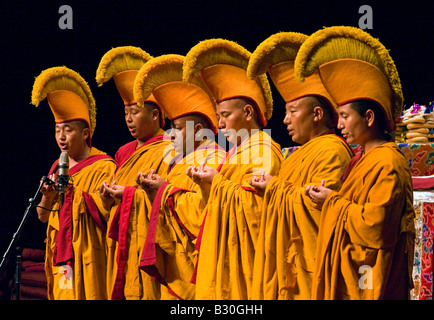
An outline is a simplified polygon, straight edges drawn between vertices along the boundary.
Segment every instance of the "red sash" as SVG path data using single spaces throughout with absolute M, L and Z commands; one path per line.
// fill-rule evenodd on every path
M 110 237 L 118 241 L 117 264 L 117 272 L 114 286 L 111 297 L 112 300 L 122 300 L 124 297 L 125 273 L 125 269 L 128 253 L 128 230 L 131 212 L 131 208 L 134 200 L 134 195 L 136 188 L 131 186 L 127 186 L 124 191 L 122 201 L 119 205 L 112 222 L 109 234 Z
M 74 194 L 74 190 L 73 186 L 70 186 L 64 197 L 64 201 L 63 205 L 59 211 L 59 230 L 57 234 L 54 248 L 53 257 L 53 264 L 57 266 L 66 264 L 71 266 L 73 257 L 72 234 L 72 206 Z
M 139 267 L 159 283 L 167 287 L 168 291 L 179 300 L 183 300 L 180 296 L 173 291 L 159 271 L 155 265 L 157 261 L 156 254 L 156 247 L 155 240 L 158 218 L 160 207 L 159 205 L 161 202 L 164 191 L 169 182 L 164 182 L 160 187 L 157 192 L 156 196 L 153 202 L 148 229 L 147 235 L 141 257 Z
M 177 298 L 182 300 L 182 298 L 171 289 L 167 282 L 161 274 L 155 265 L 157 261 L 156 257 L 155 238 L 159 213 L 163 194 L 169 182 L 164 182 L 159 188 L 155 198 L 153 201 L 147 236 L 142 253 L 139 267 L 158 282 L 166 286 L 169 292 Z M 167 203 L 168 207 L 174 218 L 190 239 L 194 239 L 196 238 L 184 225 L 176 212 L 173 196 L 177 191 L 190 191 L 190 190 L 174 187 L 168 196 Z M 213 145 L 208 145 L 200 146 L 194 150 L 196 151 L 206 149 L 220 149 L 221 147 L 215 144 Z M 169 167 L 168 174 L 173 168 L 183 157 L 179 156 L 175 157 L 173 162 Z
M 58 266 L 64 264 L 71 265 L 73 258 L 72 235 L 72 208 L 74 197 L 74 187 L 70 185 L 65 195 L 63 204 L 59 211 L 59 230 L 56 237 L 53 255 L 53 264 Z M 81 161 L 72 168 L 69 171 L 70 176 L 74 175 L 87 166 L 101 159 L 111 159 L 111 157 L 107 155 L 93 155 Z M 58 158 L 52 166 L 48 175 L 50 175 L 58 171 Z M 91 214 L 92 218 L 98 216 L 97 222 L 96 220 L 97 225 L 101 225 L 102 222 L 98 214 Z

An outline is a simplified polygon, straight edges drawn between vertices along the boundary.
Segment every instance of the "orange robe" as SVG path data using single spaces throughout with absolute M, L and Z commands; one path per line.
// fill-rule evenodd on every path
M 195 259 L 193 255 L 194 249 L 194 242 L 197 236 L 203 218 L 202 214 L 204 206 L 200 189 L 186 174 L 187 168 L 192 165 L 199 166 L 204 160 L 208 166 L 216 168 L 223 162 L 226 153 L 214 141 L 206 140 L 194 151 L 182 158 L 178 158 L 174 165 L 170 166 L 166 180 L 169 181 L 160 187 L 154 200 L 152 206 L 151 224 L 149 230 L 145 246 L 141 258 L 141 268 L 157 279 L 161 283 L 167 286 L 173 295 L 181 299 L 194 299 L 195 285 L 190 282 L 194 269 Z
M 117 168 L 114 177 L 115 183 L 126 187 L 121 201 L 116 203 L 107 214 L 108 218 L 107 251 L 107 293 L 109 299 L 119 300 L 124 298 L 133 300 L 144 299 L 160 299 L 163 288 L 148 275 L 139 269 L 140 256 L 146 238 L 150 212 L 146 209 L 151 206 L 146 194 L 136 183 L 135 179 L 139 171 L 148 172 L 153 168 L 157 174 L 165 178 L 169 164 L 164 160 L 164 156 L 171 146 L 171 142 L 163 138 L 164 131 L 160 128 L 156 135 L 136 150 L 137 142 L 133 141 L 120 148 L 115 156 Z M 100 210 L 105 211 L 100 204 Z
M 311 294 L 312 275 L 321 207 L 311 201 L 309 197 L 304 194 L 305 189 L 308 185 L 319 184 L 325 179 L 326 187 L 336 190 L 340 190 L 341 184 L 340 178 L 353 155 L 352 150 L 343 139 L 333 134 L 326 134 L 317 137 L 306 143 L 289 156 L 283 163 L 278 176 L 272 178 L 265 191 L 262 212 L 262 224 L 260 229 L 254 265 L 253 290 L 252 299 L 309 299 Z
M 406 159 L 394 142 L 388 142 L 373 148 L 361 157 L 352 169 L 339 192 L 332 192 L 324 202 L 318 239 L 312 298 L 319 299 L 407 299 L 413 259 L 414 223 L 414 213 L 411 175 Z
M 226 160 L 213 180 L 211 187 L 210 196 L 205 211 L 205 217 L 196 244 L 198 250 L 197 269 L 193 279 L 196 283 L 196 299 L 248 299 L 252 290 L 253 262 L 261 218 L 262 199 L 249 184 L 250 178 L 254 175 L 258 175 L 260 169 L 264 169 L 266 174 L 277 175 L 283 158 L 280 147 L 264 131 L 258 131 L 239 147 L 229 151 Z
M 115 170 L 115 165 L 113 159 L 93 146 L 88 157 L 69 169 L 72 184 L 65 195 L 65 199 L 60 211 L 54 211 L 59 209 L 59 203 L 55 204 L 50 214 L 47 229 L 45 273 L 47 277 L 48 299 L 63 300 L 106 299 L 106 259 L 105 244 L 106 224 L 99 214 L 95 204 L 92 200 L 92 194 L 98 194 L 98 190 L 103 181 L 109 182 Z M 58 160 L 53 165 L 49 174 L 56 172 Z

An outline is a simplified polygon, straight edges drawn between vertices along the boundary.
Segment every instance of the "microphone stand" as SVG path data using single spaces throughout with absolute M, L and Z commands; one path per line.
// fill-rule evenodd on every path
M 16 243 L 20 236 L 22 230 L 26 222 L 30 212 L 36 205 L 35 204 L 36 199 L 44 183 L 52 184 L 54 182 L 45 176 L 43 176 L 34 197 L 29 199 L 29 204 L 25 211 L 22 219 L 17 230 L 14 234 L 10 243 L 4 255 L 0 264 L 0 271 L 4 265 L 6 260 L 10 253 L 12 248 L 16 246 Z M 16 299 L 19 300 L 21 295 L 20 289 L 21 275 L 21 254 L 22 248 L 16 247 L 17 255 L 15 273 L 15 279 L 14 286 L 16 295 Z M 12 297 L 13 290 L 11 294 Z

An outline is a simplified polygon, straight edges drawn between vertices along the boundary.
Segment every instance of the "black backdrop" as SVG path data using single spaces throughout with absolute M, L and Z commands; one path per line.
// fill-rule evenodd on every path
M 34 78 L 43 70 L 52 66 L 65 65 L 79 72 L 89 83 L 97 103 L 97 125 L 92 144 L 112 156 L 120 146 L 130 141 L 131 137 L 124 124 L 122 102 L 112 81 L 98 89 L 95 80 L 95 72 L 102 55 L 113 47 L 125 45 L 139 46 L 154 56 L 170 53 L 184 54 L 200 40 L 217 37 L 233 40 L 253 51 L 259 43 L 272 34 L 281 31 L 295 31 L 309 34 L 325 26 L 342 25 L 358 26 L 360 16 L 358 12 L 361 5 L 368 4 L 373 8 L 373 29 L 368 31 L 382 42 L 390 51 L 399 71 L 407 104 L 416 103 L 425 104 L 434 99 L 432 75 L 433 70 L 432 57 L 434 23 L 430 5 L 421 1 L 398 2 L 392 5 L 385 2 L 313 1 L 236 0 L 206 1 L 89 1 L 19 1 L 1 0 L 0 7 L 1 74 L 0 78 L 1 106 L 0 126 L 1 130 L 0 181 L 1 185 L 0 234 L 0 255 L 4 252 L 21 219 L 29 198 L 33 195 L 42 176 L 46 174 L 52 163 L 60 154 L 54 139 L 54 121 L 46 100 L 37 108 L 29 104 Z M 24 247 L 44 248 L 45 231 L 46 225 L 39 222 L 33 210 L 21 238 Z M 274 114 L 268 126 L 272 131 L 272 137 L 284 147 L 292 144 L 282 123 L 284 103 L 273 87 L 275 105 Z M 61 30 L 57 24 L 61 16 L 58 11 L 62 4 L 69 4 L 73 10 L 73 30 Z

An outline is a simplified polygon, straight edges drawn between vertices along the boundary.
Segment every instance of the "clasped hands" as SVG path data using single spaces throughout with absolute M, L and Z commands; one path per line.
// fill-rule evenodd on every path
M 155 197 L 158 188 L 166 181 L 155 173 L 154 169 L 151 169 L 148 174 L 141 172 L 138 173 L 135 179 L 136 183 L 146 192 L 152 202 Z M 118 200 L 122 199 L 125 188 L 125 186 L 120 185 L 116 184 L 116 180 L 111 183 L 103 182 L 99 189 L 99 194 L 102 200 L 105 210 L 109 211 L 112 206 L 117 198 Z
M 328 188 L 324 187 L 326 181 L 322 180 L 320 184 L 318 186 L 316 185 L 310 185 L 306 187 L 304 192 L 306 196 L 309 196 L 312 202 L 321 206 L 324 202 L 332 190 Z
M 249 184 L 253 186 L 256 191 L 259 195 L 263 195 L 268 184 L 272 178 L 272 177 L 274 177 L 269 174 L 265 174 L 265 170 L 260 168 L 259 172 L 259 176 L 254 176 L 249 180 Z
M 186 174 L 196 183 L 201 187 L 203 194 L 205 190 L 208 195 L 213 180 L 218 171 L 212 167 L 206 166 L 203 162 L 198 166 L 190 166 L 187 170 Z M 265 173 L 264 169 L 259 169 L 259 176 L 254 176 L 248 181 L 255 189 L 258 193 L 263 194 L 265 189 L 272 177 L 271 175 Z
M 204 161 L 198 166 L 191 166 L 187 168 L 186 173 L 192 180 L 194 182 L 198 184 L 201 188 L 205 204 L 208 200 L 209 194 L 212 182 L 215 176 L 219 172 L 215 169 L 205 165 Z M 151 202 L 153 201 L 159 188 L 165 181 L 162 177 L 155 173 L 154 169 L 151 169 L 148 174 L 141 172 L 138 173 L 135 179 L 137 184 L 146 192 Z M 125 187 L 117 184 L 114 180 L 111 184 L 103 182 L 99 190 L 100 196 L 103 202 L 103 205 L 106 210 L 110 210 L 111 207 L 116 199 L 122 199 L 123 194 Z M 322 205 L 325 200 L 332 190 L 328 188 L 324 187 L 325 183 L 323 179 L 319 185 L 310 185 L 305 188 L 304 194 L 309 197 L 314 204 Z M 248 183 L 254 187 L 258 194 L 263 195 L 268 184 L 272 178 L 270 174 L 265 174 L 264 170 L 260 168 L 258 176 L 253 176 Z
M 195 166 L 193 165 L 188 167 L 186 171 L 186 173 L 192 180 L 194 182 L 200 186 L 201 188 L 204 187 L 210 187 L 215 176 L 218 172 L 215 168 L 208 166 L 205 165 L 205 162 L 201 162 L 199 166 Z
M 99 189 L 99 194 L 102 201 L 103 206 L 105 210 L 110 211 L 110 210 L 114 203 L 116 199 L 122 199 L 123 194 L 125 187 L 120 185 L 116 185 L 116 181 L 113 180 L 111 184 L 108 183 L 104 181 L 101 185 Z
M 324 187 L 325 182 L 323 179 L 319 185 L 310 185 L 305 188 L 304 194 L 310 198 L 312 202 L 321 206 L 324 202 L 332 190 L 328 188 Z M 254 187 L 258 194 L 263 195 L 268 184 L 272 178 L 272 176 L 268 174 L 265 174 L 263 169 L 260 169 L 259 176 L 253 176 L 248 183 Z

